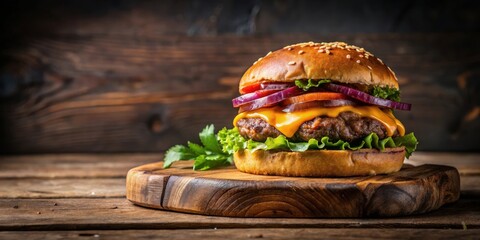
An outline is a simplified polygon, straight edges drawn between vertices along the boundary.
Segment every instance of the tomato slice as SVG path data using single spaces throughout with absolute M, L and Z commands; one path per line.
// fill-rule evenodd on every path
M 240 89 L 240 93 L 243 94 L 249 93 L 257 91 L 261 89 L 261 85 L 260 83 L 256 83 L 254 84 L 248 85 Z
M 240 93 L 243 94 L 254 92 L 260 90 L 283 90 L 293 86 L 295 85 L 292 83 L 256 83 L 244 87 L 240 89 Z
M 331 100 L 346 99 L 350 99 L 347 95 L 339 93 L 331 92 L 311 92 L 313 93 L 308 93 L 288 98 L 283 101 L 284 104 L 287 105 L 298 103 L 310 102 L 311 101 Z

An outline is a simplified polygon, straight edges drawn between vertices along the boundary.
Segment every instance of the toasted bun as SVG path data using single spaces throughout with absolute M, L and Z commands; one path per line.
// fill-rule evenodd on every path
M 299 79 L 330 79 L 336 82 L 355 84 L 363 84 L 394 87 L 398 89 L 398 84 L 397 79 L 393 71 L 388 67 L 378 58 L 361 48 L 340 42 L 322 43 L 316 43 L 310 42 L 292 45 L 268 54 L 253 64 L 244 74 L 239 84 L 240 93 L 244 94 L 241 89 L 252 84 L 262 82 L 293 82 Z
M 381 174 L 385 174 L 399 171 L 403 164 L 405 156 L 405 150 L 403 146 L 396 148 L 388 148 L 383 151 L 372 149 L 361 149 L 356 151 L 340 150 L 311 150 L 303 152 L 275 151 L 267 151 L 261 150 L 253 151 L 245 150 L 239 151 L 234 154 L 234 161 L 237 169 L 243 172 L 255 174 L 266 175 L 305 177 L 334 177 L 363 176 Z

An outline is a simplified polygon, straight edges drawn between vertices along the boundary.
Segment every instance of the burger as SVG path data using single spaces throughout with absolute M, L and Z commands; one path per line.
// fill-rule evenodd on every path
M 394 115 L 395 110 L 409 111 L 412 104 L 401 102 L 398 81 L 393 71 L 380 60 L 365 49 L 341 42 L 317 43 L 309 42 L 290 45 L 268 54 L 254 63 L 244 74 L 239 83 L 239 96 L 232 100 L 233 106 L 238 109 L 238 114 L 233 121 L 234 128 L 229 129 L 225 128 L 214 135 L 212 126 L 207 127 L 199 134 L 203 145 L 185 146 L 177 145 L 168 151 L 166 157 L 166 168 L 174 161 L 194 158 L 197 169 L 207 169 L 233 162 L 239 171 L 253 174 L 306 177 L 340 177 L 385 174 L 399 171 L 405 158 L 410 156 L 417 146 L 417 140 L 412 133 L 407 134 L 404 126 Z

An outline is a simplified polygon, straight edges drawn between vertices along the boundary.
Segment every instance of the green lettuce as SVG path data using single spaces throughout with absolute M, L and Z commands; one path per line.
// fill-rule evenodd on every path
M 399 90 L 395 88 L 391 88 L 387 86 L 384 87 L 374 86 L 373 90 L 371 94 L 373 96 L 381 98 L 399 102 L 400 100 L 400 92 Z
M 254 150 L 285 150 L 302 152 L 309 150 L 356 150 L 364 148 L 383 150 L 386 148 L 391 148 L 404 146 L 406 150 L 406 157 L 408 158 L 415 151 L 418 141 L 412 132 L 408 134 L 400 137 L 380 139 L 377 134 L 371 133 L 360 141 L 352 142 L 352 143 L 341 140 L 335 141 L 326 136 L 321 138 L 320 140 L 315 139 L 311 139 L 307 142 L 290 142 L 285 136 L 281 135 L 275 138 L 269 138 L 264 142 L 256 142 L 250 139 L 248 140 L 242 137 L 239 133 L 237 128 L 230 129 L 224 128 L 218 134 L 219 141 L 223 146 L 222 150 L 225 152 L 232 153 L 242 149 Z
M 285 136 L 281 135 L 275 138 L 269 138 L 264 142 L 257 142 L 250 139 L 246 139 L 241 136 L 237 128 L 228 129 L 224 128 L 215 134 L 213 125 L 208 125 L 199 134 L 200 140 L 203 146 L 188 141 L 187 146 L 179 145 L 174 146 L 167 151 L 164 160 L 164 168 L 170 167 L 173 162 L 181 160 L 194 160 L 194 170 L 206 170 L 223 166 L 231 165 L 233 161 L 233 154 L 237 151 L 247 149 L 252 151 L 261 150 L 277 150 L 296 151 L 301 152 L 309 150 L 356 150 L 364 148 L 383 150 L 389 148 L 404 146 L 406 150 L 407 159 L 415 150 L 418 142 L 413 133 L 410 133 L 401 137 L 380 139 L 374 132 L 359 141 L 353 142 L 347 142 L 340 140 L 335 141 L 327 137 L 323 137 L 319 140 L 311 139 L 307 142 L 291 142 Z
M 392 87 L 386 86 L 382 87 L 378 86 L 374 86 L 370 94 L 373 96 L 394 101 L 400 101 L 400 91 L 397 89 Z M 307 80 L 296 80 L 295 83 L 296 86 L 304 91 L 308 91 L 311 88 L 315 88 L 319 87 L 323 84 L 331 82 L 332 81 L 328 79 L 316 80 L 309 79 Z
M 307 91 L 311 88 L 314 87 L 318 87 L 323 84 L 331 82 L 332 81 L 327 79 L 319 80 L 315 80 L 309 79 L 307 80 L 297 80 L 296 79 L 295 84 L 299 89 L 300 87 L 303 91 Z

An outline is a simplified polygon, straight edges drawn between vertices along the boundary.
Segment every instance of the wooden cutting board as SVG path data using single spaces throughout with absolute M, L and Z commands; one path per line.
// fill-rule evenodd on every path
M 443 205 L 458 200 L 460 193 L 460 183 L 458 170 L 452 167 L 437 165 L 424 165 L 415 167 L 406 165 L 399 172 L 387 175 L 344 178 L 303 178 L 253 175 L 237 171 L 234 167 L 205 171 L 192 171 L 192 162 L 180 162 L 168 169 L 162 169 L 163 161 L 137 167 L 130 170 L 127 176 L 127 199 L 138 205 L 152 208 L 191 213 L 220 216 L 239 217 L 378 217 L 400 216 L 424 213 L 437 209 Z

